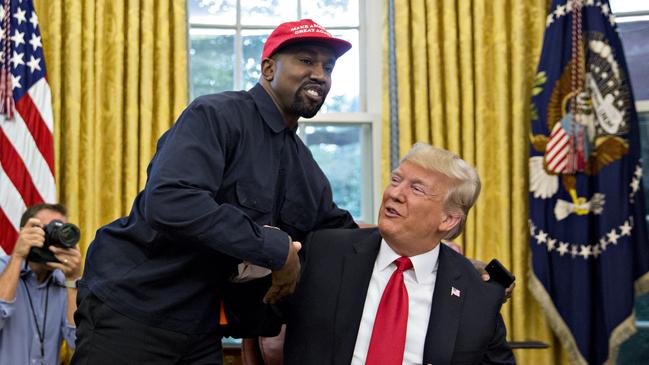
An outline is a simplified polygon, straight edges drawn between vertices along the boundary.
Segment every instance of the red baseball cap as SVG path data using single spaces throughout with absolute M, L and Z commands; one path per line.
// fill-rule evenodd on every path
M 314 43 L 323 43 L 331 47 L 337 58 L 341 56 L 351 48 L 352 44 L 342 39 L 333 37 L 325 28 L 310 19 L 303 19 L 296 21 L 282 23 L 272 32 L 265 42 L 262 54 L 262 60 L 271 56 L 282 47 L 292 43 L 314 41 Z

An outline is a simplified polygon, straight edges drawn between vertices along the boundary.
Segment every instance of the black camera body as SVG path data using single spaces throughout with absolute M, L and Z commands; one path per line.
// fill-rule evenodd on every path
M 53 220 L 49 223 L 42 227 L 45 232 L 45 239 L 42 247 L 32 247 L 27 258 L 28 261 L 40 263 L 53 262 L 60 262 L 54 255 L 54 253 L 49 250 L 49 246 L 54 246 L 64 248 L 71 248 L 76 245 L 80 238 L 80 230 L 76 225 L 69 223 L 64 223 L 59 220 Z

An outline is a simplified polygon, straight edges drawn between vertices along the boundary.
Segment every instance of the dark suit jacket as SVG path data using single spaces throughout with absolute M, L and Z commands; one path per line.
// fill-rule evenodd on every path
M 304 258 L 303 271 L 299 286 L 285 308 L 287 327 L 284 358 L 285 364 L 349 364 L 352 358 L 367 291 L 382 238 L 377 228 L 345 230 L 324 230 L 312 234 L 306 242 L 302 253 Z M 495 283 L 484 283 L 469 260 L 444 245 L 440 245 L 439 262 L 424 352 L 423 364 L 515 364 L 512 352 L 505 340 L 505 328 L 499 313 L 504 294 L 504 288 Z M 450 295 L 452 286 L 461 291 L 460 297 Z

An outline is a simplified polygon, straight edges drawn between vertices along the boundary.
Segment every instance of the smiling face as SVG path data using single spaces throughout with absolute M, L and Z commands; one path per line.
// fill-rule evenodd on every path
M 384 191 L 378 219 L 378 227 L 382 236 L 394 251 L 403 256 L 413 256 L 430 251 L 436 246 L 449 230 L 459 223 L 461 216 L 445 213 L 445 200 L 449 188 L 453 182 L 453 179 L 441 173 L 429 170 L 409 161 L 404 161 L 392 174 L 390 183 Z
M 262 84 L 282 113 L 288 125 L 292 126 L 296 123 L 299 117 L 310 118 L 314 116 L 322 106 L 331 87 L 331 76 L 336 60 L 334 53 L 331 49 L 325 46 L 310 44 L 295 44 L 282 49 L 270 58 L 266 58 L 262 63 Z

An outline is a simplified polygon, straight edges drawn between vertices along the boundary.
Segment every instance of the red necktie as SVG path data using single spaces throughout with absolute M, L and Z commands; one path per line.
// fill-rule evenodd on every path
M 401 257 L 394 261 L 398 268 L 394 271 L 387 284 L 382 295 L 378 308 L 374 324 L 366 361 L 366 365 L 398 365 L 402 364 L 405 346 L 406 333 L 408 318 L 408 294 L 403 277 L 403 271 L 411 269 L 413 266 L 409 258 L 405 257 Z

